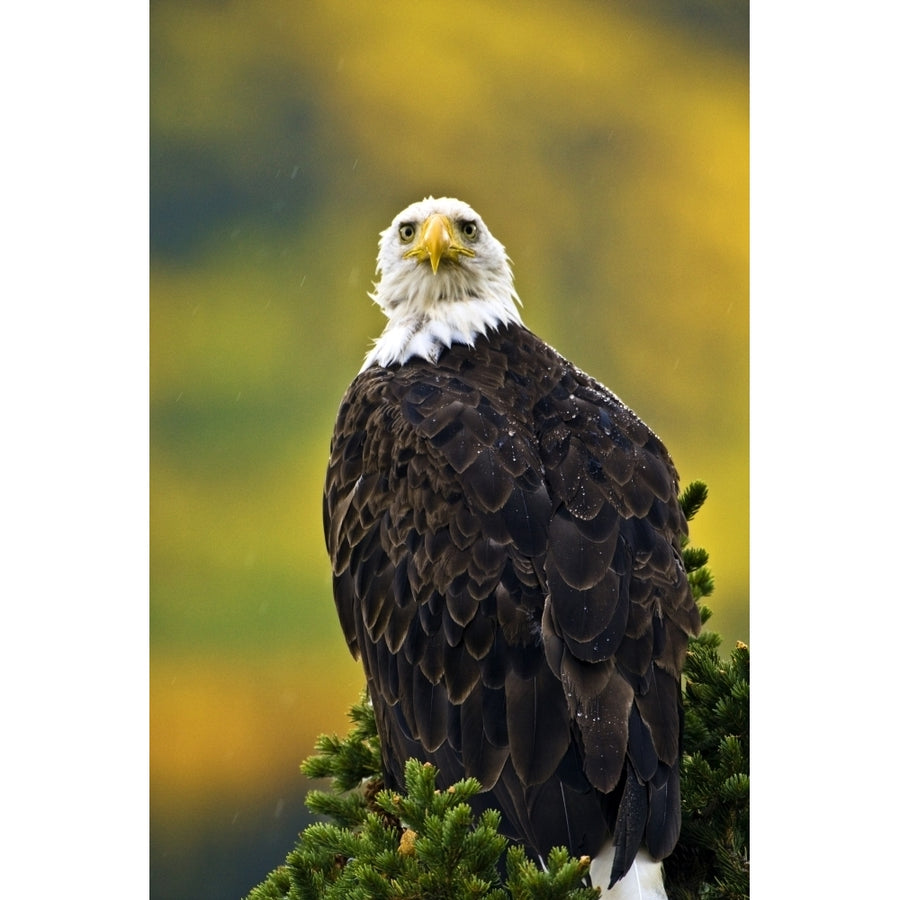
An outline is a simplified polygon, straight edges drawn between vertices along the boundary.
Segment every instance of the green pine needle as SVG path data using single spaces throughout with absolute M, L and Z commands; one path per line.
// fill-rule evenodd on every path
M 686 520 L 691 521 L 705 502 L 708 496 L 708 489 L 706 484 L 700 481 L 693 481 L 684 490 L 679 498 Z

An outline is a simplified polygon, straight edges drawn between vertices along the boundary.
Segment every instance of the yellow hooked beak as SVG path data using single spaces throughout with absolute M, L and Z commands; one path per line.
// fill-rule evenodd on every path
M 414 257 L 421 261 L 428 257 L 431 263 L 432 271 L 436 273 L 442 259 L 457 261 L 460 255 L 471 257 L 475 255 L 474 251 L 462 245 L 459 240 L 453 225 L 446 215 L 435 214 L 428 217 L 424 222 L 419 239 L 414 246 L 403 254 L 404 258 L 410 258 Z

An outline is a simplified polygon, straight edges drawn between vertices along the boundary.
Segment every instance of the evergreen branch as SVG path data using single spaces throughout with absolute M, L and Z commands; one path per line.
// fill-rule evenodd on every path
M 708 496 L 708 489 L 706 484 L 701 481 L 692 481 L 684 490 L 680 496 L 679 500 L 684 514 L 687 521 L 691 521 L 705 502 Z

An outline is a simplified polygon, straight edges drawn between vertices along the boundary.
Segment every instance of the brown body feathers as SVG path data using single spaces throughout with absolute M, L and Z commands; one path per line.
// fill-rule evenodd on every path
M 699 630 L 699 619 L 679 553 L 686 526 L 678 501 L 677 476 L 668 454 L 655 434 L 611 393 L 515 321 L 490 330 L 469 346 L 455 342 L 433 362 L 417 358 L 388 366 L 372 365 L 357 376 L 343 399 L 335 428 L 325 490 L 324 517 L 340 623 L 353 654 L 361 657 L 378 725 L 388 786 L 401 785 L 405 761 L 412 756 L 436 765 L 444 786 L 471 775 L 483 784 L 482 804 L 500 809 L 506 832 L 539 857 L 561 843 L 574 855 L 595 855 L 611 838 L 615 844 L 614 880 L 627 870 L 641 844 L 657 859 L 672 852 L 680 827 L 679 765 L 681 721 L 680 675 L 689 636 Z

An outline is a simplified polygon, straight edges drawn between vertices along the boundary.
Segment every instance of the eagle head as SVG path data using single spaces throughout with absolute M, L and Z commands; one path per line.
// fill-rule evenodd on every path
M 390 226 L 381 233 L 376 272 L 381 276 L 370 296 L 388 317 L 388 323 L 366 358 L 363 369 L 373 365 L 387 366 L 417 357 L 436 361 L 443 349 L 457 342 L 472 345 L 479 335 L 506 323 L 521 323 L 510 263 L 502 244 L 490 232 L 479 215 L 469 205 L 457 199 L 428 197 L 407 207 L 395 217 Z

